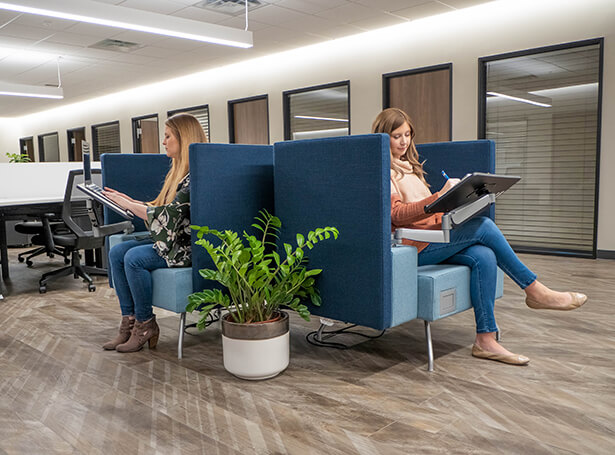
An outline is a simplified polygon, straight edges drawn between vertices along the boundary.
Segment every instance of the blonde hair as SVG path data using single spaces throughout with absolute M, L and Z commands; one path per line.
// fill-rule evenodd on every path
M 428 186 L 424 176 L 423 163 L 419 161 L 419 156 L 414 143 L 415 129 L 408 114 L 402 110 L 397 108 L 387 108 L 378 114 L 372 125 L 372 133 L 385 133 L 390 135 L 395 130 L 400 127 L 405 123 L 409 125 L 411 135 L 410 144 L 405 153 L 400 159 L 406 161 L 411 165 L 414 173 Z M 394 162 L 393 156 L 391 151 L 391 169 L 395 171 L 397 179 L 403 178 L 404 170 Z
M 150 204 L 154 206 L 160 206 L 168 204 L 173 201 L 176 195 L 178 185 L 186 176 L 189 172 L 189 144 L 196 143 L 208 142 L 207 136 L 199 122 L 192 114 L 180 113 L 170 117 L 165 121 L 165 125 L 171 130 L 171 134 L 177 138 L 180 148 L 180 152 L 177 157 L 173 158 L 171 167 L 165 178 L 164 184 L 160 193 Z

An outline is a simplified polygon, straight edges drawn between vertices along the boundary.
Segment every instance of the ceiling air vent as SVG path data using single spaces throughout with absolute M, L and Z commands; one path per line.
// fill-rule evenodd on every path
M 144 45 L 136 43 L 118 40 L 112 39 L 105 39 L 87 47 L 91 48 L 111 51 L 127 53 L 144 47 Z
M 207 10 L 234 16 L 240 15 L 245 13 L 245 0 L 203 0 L 193 5 L 195 6 Z M 248 10 L 249 12 L 261 7 L 267 5 L 267 2 L 260 0 L 248 0 Z

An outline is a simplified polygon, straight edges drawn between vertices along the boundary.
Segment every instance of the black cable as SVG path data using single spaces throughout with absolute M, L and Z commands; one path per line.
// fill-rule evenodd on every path
M 219 321 L 220 320 L 220 316 L 215 317 L 211 314 L 213 313 L 209 313 L 207 317 L 212 319 L 207 320 L 204 327 L 207 327 L 212 324 Z M 192 333 L 187 330 L 187 329 L 196 327 L 198 323 L 193 323 L 185 325 L 184 329 L 184 333 L 190 335 L 195 336 L 198 334 L 196 333 Z
M 318 331 L 311 332 L 306 335 L 306 339 L 310 344 L 321 347 L 325 347 L 339 349 L 349 349 L 351 346 L 340 343 L 325 341 L 323 340 L 342 334 L 358 335 L 370 339 L 376 339 L 382 336 L 386 330 L 382 330 L 378 335 L 368 335 L 360 332 L 348 330 L 358 326 L 356 323 L 339 329 L 330 331 L 321 331 L 322 340 L 317 340 L 316 337 Z

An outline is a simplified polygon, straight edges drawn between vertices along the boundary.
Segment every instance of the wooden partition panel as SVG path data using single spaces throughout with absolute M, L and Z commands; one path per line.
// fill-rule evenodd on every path
M 448 141 L 452 140 L 452 92 L 451 88 L 452 74 L 452 64 L 445 64 L 432 67 L 387 74 L 383 75 L 383 108 L 396 107 L 408 113 L 413 121 L 416 132 L 415 143 L 426 143 Z
M 269 144 L 268 95 L 245 99 L 230 101 L 228 105 L 229 115 L 229 139 L 231 143 L 254 144 Z

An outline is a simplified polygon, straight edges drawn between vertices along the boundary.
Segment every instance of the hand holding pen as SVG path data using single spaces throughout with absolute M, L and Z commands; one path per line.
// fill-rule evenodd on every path
M 446 181 L 444 185 L 440 191 L 441 195 L 447 192 L 460 181 L 460 179 L 454 178 L 449 178 L 449 177 L 443 169 L 441 172 Z

